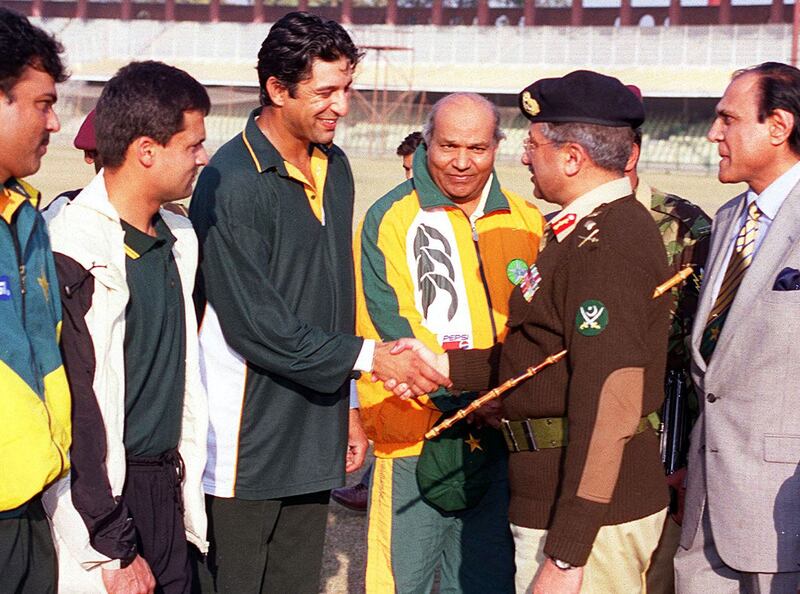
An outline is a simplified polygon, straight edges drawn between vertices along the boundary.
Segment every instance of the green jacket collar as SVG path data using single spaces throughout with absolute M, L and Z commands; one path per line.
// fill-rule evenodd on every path
M 153 219 L 153 222 L 157 235 L 154 237 L 142 232 L 125 221 L 121 220 L 122 228 L 124 232 L 124 239 L 126 246 L 132 250 L 138 257 L 155 248 L 167 243 L 170 250 L 175 245 L 176 239 L 169 228 L 157 212 Z
M 14 177 L 9 177 L 2 186 L 26 198 L 34 208 L 38 210 L 40 198 L 40 193 L 28 183 Z
M 255 118 L 260 115 L 262 107 L 259 107 L 252 111 L 248 118 L 245 128 L 242 134 L 242 139 L 249 153 L 258 172 L 262 173 L 270 169 L 276 170 L 281 176 L 289 177 L 284 163 L 284 159 L 259 128 Z M 327 146 L 317 144 L 309 145 L 309 153 L 313 152 L 313 147 L 318 147 L 324 154 L 330 154 Z
M 424 144 L 420 144 L 414 153 L 413 164 L 413 182 L 417 193 L 420 206 L 425 209 L 440 207 L 453 207 L 454 203 L 442 193 L 431 177 L 427 165 L 427 152 Z M 500 210 L 511 210 L 508 202 L 501 189 L 496 172 L 493 170 L 492 180 L 484 211 L 485 214 Z

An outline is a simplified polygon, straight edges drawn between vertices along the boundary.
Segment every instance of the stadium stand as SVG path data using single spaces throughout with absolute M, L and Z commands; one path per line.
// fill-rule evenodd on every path
M 518 158 L 525 125 L 515 107 L 515 93 L 535 78 L 561 75 L 578 68 L 592 68 L 642 88 L 650 117 L 644 131 L 643 161 L 646 166 L 706 169 L 715 161 L 713 147 L 703 139 L 716 102 L 735 69 L 767 60 L 785 60 L 791 50 L 791 26 L 787 24 L 651 27 L 457 27 L 360 25 L 349 27 L 355 41 L 369 50 L 356 75 L 352 113 L 341 125 L 337 140 L 353 153 L 389 155 L 408 131 L 420 127 L 427 106 L 444 93 L 463 89 L 482 93 L 500 105 L 508 138 L 501 146 L 501 158 Z M 47 18 L 37 22 L 57 34 L 64 43 L 73 77 L 62 91 L 65 129 L 69 129 L 89 111 L 102 83 L 120 67 L 132 59 L 158 59 L 182 67 L 211 88 L 214 108 L 207 124 L 211 149 L 240 130 L 244 116 L 257 104 L 255 58 L 269 24 L 220 22 L 213 23 L 136 20 Z

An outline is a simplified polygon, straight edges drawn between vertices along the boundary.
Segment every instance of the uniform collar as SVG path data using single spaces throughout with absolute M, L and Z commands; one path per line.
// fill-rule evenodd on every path
M 416 190 L 420 206 L 425 209 L 440 207 L 452 207 L 456 206 L 452 200 L 443 194 L 431 177 L 427 165 L 427 152 L 424 144 L 420 144 L 414 153 L 413 164 L 413 183 Z M 499 210 L 510 210 L 508 201 L 502 192 L 494 169 L 482 193 L 481 202 L 484 206 L 483 215 Z M 485 202 L 482 198 L 485 194 Z
M 258 126 L 256 119 L 261 113 L 262 108 L 257 108 L 251 112 L 242 135 L 242 139 L 257 171 L 261 173 L 274 168 L 281 176 L 290 177 L 285 166 L 284 159 Z M 317 144 L 309 145 L 309 155 L 316 146 L 324 155 L 329 156 L 329 147 Z
M 576 199 L 554 217 L 549 224 L 556 240 L 561 243 L 574 229 L 577 222 L 601 205 L 631 195 L 630 183 L 627 177 L 622 177 L 603 184 L 584 194 Z

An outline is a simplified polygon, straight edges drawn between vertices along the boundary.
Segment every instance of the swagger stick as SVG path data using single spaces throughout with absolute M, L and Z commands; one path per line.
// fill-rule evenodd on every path
M 656 288 L 653 295 L 653 299 L 656 299 L 674 287 L 683 282 L 693 273 L 693 266 L 688 265 L 679 272 Z
M 485 403 L 498 397 L 511 388 L 535 375 L 545 368 L 555 363 L 561 359 L 567 354 L 567 350 L 563 350 L 555 354 L 549 356 L 538 365 L 530 367 L 521 375 L 511 378 L 502 384 L 470 403 L 470 404 L 428 431 L 425 435 L 425 439 L 431 439 L 436 437 L 443 431 L 484 405 Z
M 425 439 L 432 439 L 439 436 L 441 432 L 449 428 L 488 402 L 497 398 L 505 392 L 533 376 L 546 367 L 557 362 L 567 354 L 566 349 L 549 356 L 542 362 L 536 366 L 530 367 L 522 374 L 512 378 L 475 400 L 467 406 L 431 429 L 425 435 Z M 687 266 L 679 272 L 656 288 L 652 298 L 656 299 L 674 287 L 683 282 L 692 274 L 693 270 L 692 266 Z

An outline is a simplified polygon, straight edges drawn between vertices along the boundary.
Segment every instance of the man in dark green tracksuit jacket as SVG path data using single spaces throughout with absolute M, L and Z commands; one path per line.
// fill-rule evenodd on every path
M 345 154 L 332 143 L 337 121 L 348 112 L 353 69 L 361 56 L 340 25 L 303 13 L 291 13 L 273 25 L 258 57 L 262 107 L 252 113 L 244 130 L 220 149 L 199 178 L 190 213 L 203 249 L 197 303 L 202 319 L 200 333 L 202 371 L 209 398 L 208 462 L 204 476 L 211 546 L 208 562 L 218 592 L 317 592 L 330 489 L 343 485 L 344 472 L 358 469 L 368 446 L 356 409 L 348 411 L 350 380 L 354 371 L 395 372 L 397 358 L 389 354 L 391 346 L 353 336 L 355 307 L 352 243 L 353 178 Z

